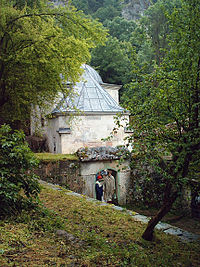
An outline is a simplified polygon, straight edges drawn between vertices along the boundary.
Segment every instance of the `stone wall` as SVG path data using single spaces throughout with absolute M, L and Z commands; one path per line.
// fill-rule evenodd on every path
M 83 188 L 85 187 L 85 183 L 83 179 L 80 174 L 80 163 L 79 161 L 66 160 L 64 161 L 41 161 L 37 170 L 36 169 L 36 174 L 39 175 L 40 179 L 41 179 L 48 182 L 61 185 L 69 189 L 78 193 L 83 193 Z
M 118 203 L 121 205 L 126 205 L 128 201 L 127 195 L 129 190 L 130 182 L 130 172 L 129 161 L 124 161 L 122 165 L 119 167 L 117 161 L 111 160 L 113 161 L 104 161 L 86 162 L 82 162 L 80 166 L 81 168 L 81 174 L 85 182 L 84 194 L 91 197 L 95 198 L 95 176 L 97 172 L 105 169 L 109 169 L 114 171 L 117 172 L 116 179 L 116 186 Z
M 117 172 L 116 178 L 116 182 L 118 201 L 119 205 L 125 205 L 128 201 L 128 195 L 130 184 L 130 173 L 129 162 L 125 161 L 119 169 L 118 161 L 103 161 L 87 162 L 71 161 L 67 160 L 65 161 L 51 161 L 47 162 L 45 161 L 41 161 L 39 167 L 36 171 L 36 173 L 42 180 L 63 186 L 72 191 L 89 196 L 90 197 L 95 198 L 95 184 L 96 180 L 95 178 L 97 172 L 106 169 L 110 169 Z
M 88 148 L 86 149 L 82 148 L 77 153 L 79 160 L 46 161 L 41 161 L 39 167 L 36 172 L 42 180 L 56 184 L 61 185 L 75 192 L 86 195 L 90 197 L 95 198 L 96 196 L 95 192 L 96 174 L 100 171 L 107 169 L 113 170 L 115 174 L 117 201 L 121 205 L 125 205 L 129 202 L 130 180 L 130 163 L 128 158 L 125 158 L 119 166 L 119 161 L 124 154 L 126 157 L 127 150 L 121 148 L 105 147 L 97 147 L 95 148 Z
M 124 205 L 128 204 L 148 206 L 158 208 L 162 201 L 162 189 L 158 186 L 162 179 L 161 177 L 157 177 L 155 173 L 153 181 L 147 181 L 139 175 L 136 169 L 133 169 L 131 173 L 129 160 L 125 160 L 119 167 L 118 159 L 110 159 L 105 160 L 106 156 L 111 156 L 111 151 L 109 154 L 105 152 L 104 159 L 91 161 L 97 151 L 97 147 L 95 150 L 82 160 L 43 161 L 41 161 L 39 167 L 36 172 L 42 180 L 56 184 L 62 185 L 68 189 L 78 193 L 86 195 L 95 199 L 95 186 L 96 178 L 95 180 L 96 173 L 107 168 L 113 170 L 116 174 L 115 178 L 116 180 L 117 198 L 119 205 Z M 192 183 L 191 188 L 184 188 L 182 196 L 177 205 L 184 213 L 200 218 L 200 186 L 194 186 Z M 117 150 L 112 148 L 115 157 Z M 87 161 L 89 156 L 90 161 Z

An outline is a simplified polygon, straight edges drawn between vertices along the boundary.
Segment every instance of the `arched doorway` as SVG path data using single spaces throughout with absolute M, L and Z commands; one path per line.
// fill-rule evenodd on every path
M 191 211 L 192 217 L 199 218 L 200 218 L 200 194 L 199 194 L 196 192 L 192 194 L 191 207 Z
M 110 171 L 112 176 L 114 177 L 115 181 L 115 192 L 112 199 L 112 204 L 117 205 L 118 205 L 118 198 L 119 200 L 118 195 L 118 177 L 117 177 L 118 175 L 117 171 L 111 168 L 107 168 L 106 170 L 100 170 L 96 173 L 96 182 L 98 179 L 97 180 L 98 175 L 102 175 L 102 177 L 105 172 L 106 171 L 108 171 L 106 172 Z

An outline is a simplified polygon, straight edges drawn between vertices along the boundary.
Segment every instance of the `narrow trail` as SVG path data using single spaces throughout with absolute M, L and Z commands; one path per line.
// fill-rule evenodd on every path
M 159 222 L 161 223 L 157 224 L 155 228 L 164 232 L 164 233 L 176 236 L 183 242 L 191 242 L 199 240 L 200 242 L 200 235 L 195 234 L 184 230 L 180 228 L 173 226 L 167 223 L 165 223 Z M 125 209 L 121 207 L 112 205 L 104 202 L 103 201 L 100 205 L 105 206 L 110 206 L 115 210 L 122 212 L 122 211 L 127 213 L 134 218 L 135 221 L 138 221 L 143 223 L 147 223 L 150 219 L 150 217 L 145 216 L 135 212 L 128 210 Z M 62 191 L 63 190 L 61 186 L 45 182 L 46 181 L 40 180 L 40 184 L 49 187 L 54 190 Z M 76 193 L 72 191 L 67 191 L 66 194 L 68 195 L 72 195 L 79 198 L 84 197 L 80 194 Z M 89 201 L 95 203 L 95 202 L 99 205 L 99 201 L 93 198 L 92 198 L 85 196 L 87 201 Z

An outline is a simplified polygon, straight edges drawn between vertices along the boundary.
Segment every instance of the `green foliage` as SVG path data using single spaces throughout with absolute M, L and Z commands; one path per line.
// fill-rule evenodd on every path
M 165 50 L 169 48 L 167 38 L 171 31 L 166 12 L 171 14 L 176 7 L 180 6 L 180 0 L 172 0 L 174 1 L 166 0 L 153 1 L 140 20 L 136 22 L 127 20 L 121 17 L 121 11 L 124 2 L 111 0 L 103 1 L 92 1 L 93 6 L 89 1 L 84 1 L 85 8 L 80 6 L 83 5 L 83 1 L 78 1 L 74 0 L 73 3 L 80 9 L 95 18 L 99 18 L 106 28 L 108 28 L 111 36 L 116 38 L 120 41 L 125 41 L 131 44 L 136 53 L 136 57 L 133 63 L 137 68 L 141 69 L 141 76 L 145 73 L 151 73 L 153 70 L 154 61 L 159 65 L 161 64 L 166 52 Z M 91 64 L 99 68 L 100 72 L 107 79 L 108 74 L 105 74 L 105 64 L 109 65 L 109 61 L 101 64 L 99 62 L 97 53 L 100 52 L 104 53 L 104 57 L 111 58 L 108 54 L 112 54 L 113 48 L 107 44 L 106 48 L 97 48 L 97 51 L 93 51 Z M 126 76 L 130 77 L 130 71 L 125 71 L 126 67 L 117 69 L 117 64 L 111 68 L 108 67 L 109 76 L 113 78 L 108 78 L 114 82 L 119 83 L 119 80 L 123 85 L 131 79 L 126 77 L 125 79 L 117 79 L 116 75 L 124 77 L 124 70 L 127 74 Z M 131 58 L 128 50 L 125 54 L 125 57 Z M 135 79 L 135 69 L 132 75 L 132 79 Z M 127 89 L 123 87 L 123 91 L 127 92 Z M 130 91 L 126 93 L 131 97 Z
M 144 42 L 149 42 L 150 39 L 150 41 L 153 49 L 152 53 L 153 51 L 154 58 L 157 64 L 160 65 L 165 54 L 165 51 L 168 47 L 168 42 L 167 38 L 170 33 L 171 29 L 170 31 L 169 22 L 166 13 L 171 14 L 176 7 L 181 5 L 180 4 L 180 0 L 166 1 L 161 0 L 156 2 L 155 4 L 150 6 L 145 13 L 145 16 L 141 19 L 138 27 L 139 27 L 141 32 L 140 34 L 138 29 L 137 32 L 134 36 L 137 40 L 140 38 L 144 38 L 142 43 L 140 39 L 140 45 L 143 45 Z M 139 33 L 138 37 L 137 33 Z M 145 49 L 144 52 L 145 54 Z
M 16 9 L 16 7 L 20 9 L 22 9 L 26 7 L 26 6 L 31 8 L 38 7 L 36 8 L 41 8 L 42 4 L 46 1 L 44 0 L 13 0 L 12 3 L 13 1 L 13 5 Z
M 110 19 L 112 19 L 117 16 L 120 16 L 121 12 L 121 8 L 122 8 L 120 0 L 76 0 L 72 0 L 73 5 L 79 10 L 85 11 L 83 12 L 86 14 L 90 14 L 93 18 L 97 18 L 102 22 L 109 18 Z
M 134 204 L 135 205 L 142 206 L 142 205 L 149 208 L 160 208 L 163 204 L 164 193 L 165 181 L 162 175 L 162 173 L 156 172 L 156 170 L 151 167 L 151 171 L 149 171 L 150 166 L 139 159 L 139 158 L 135 157 L 132 161 L 131 163 L 131 167 L 133 171 L 132 175 L 133 181 L 133 193 L 132 200 Z
M 11 215 L 14 213 L 20 212 L 23 208 L 28 208 L 33 207 L 37 200 L 37 196 L 40 190 L 37 179 L 36 175 L 33 174 L 33 168 L 37 165 L 37 161 L 30 149 L 25 141 L 25 136 L 23 132 L 17 131 L 12 132 L 10 127 L 7 125 L 3 125 L 0 129 L 0 163 L 1 167 L 0 172 L 0 211 L 1 216 Z
M 131 67 L 130 61 L 131 53 L 131 48 L 130 43 L 126 42 L 122 42 L 120 41 L 116 38 L 109 37 L 107 42 L 105 46 L 102 46 L 98 47 L 92 51 L 92 57 L 91 64 L 100 70 L 99 71 L 99 72 L 104 82 L 120 84 L 124 84 L 130 81 Z
M 144 78 L 153 71 L 154 63 L 151 57 L 146 54 L 145 59 L 143 56 L 143 53 L 137 52 L 135 48 L 132 50 L 131 63 L 131 81 L 130 83 L 125 85 L 122 92 L 121 102 L 123 106 L 129 110 L 131 113 L 132 111 L 132 107 L 136 102 L 139 109 L 140 106 L 141 108 L 142 109 L 143 100 L 148 97 L 151 86 L 149 86 L 149 80 Z M 131 117 L 131 122 L 133 118 L 134 117 Z M 149 49 L 151 55 L 151 49 Z M 143 58 L 141 59 L 142 56 Z
M 132 21 L 129 21 L 121 17 L 116 17 L 112 20 L 110 20 L 106 19 L 104 22 L 104 26 L 109 29 L 109 33 L 112 37 L 116 37 L 119 41 L 130 41 L 131 35 L 132 37 L 132 32 L 135 30 L 136 26 L 136 22 Z
M 111 20 L 121 15 L 121 10 L 122 6 L 120 5 L 120 1 L 118 0 L 104 0 L 104 4 L 103 7 L 99 8 L 95 13 L 93 16 L 95 17 L 93 18 L 97 18 L 102 22 L 109 18 Z
M 166 16 L 170 26 L 170 31 L 167 42 L 168 46 L 165 51 L 163 59 L 153 65 L 153 72 L 142 76 L 140 71 L 135 73 L 136 77 L 131 84 L 129 90 L 132 91 L 132 98 L 126 98 L 126 103 L 130 108 L 132 115 L 132 123 L 133 134 L 130 139 L 132 143 L 133 150 L 140 158 L 140 162 L 136 167 L 143 169 L 144 164 L 150 165 L 149 172 L 154 171 L 163 176 L 164 182 L 163 190 L 164 196 L 164 204 L 169 203 L 168 209 L 181 192 L 182 188 L 189 183 L 191 179 L 199 179 L 198 168 L 199 164 L 200 132 L 200 118 L 199 113 L 200 103 L 199 99 L 200 91 L 200 62 L 199 53 L 200 41 L 198 37 L 200 34 L 200 22 L 199 13 L 200 5 L 199 1 L 193 0 L 192 1 L 182 0 L 181 6 L 177 6 L 172 13 L 168 12 Z M 170 155 L 170 160 L 164 156 L 166 152 Z
M 86 14 L 88 15 L 90 13 L 89 10 L 88 4 L 88 0 L 73 0 L 72 2 L 75 7 L 79 10 L 81 10 Z
M 180 0 L 174 0 L 172 1 L 157 1 L 157 3 L 149 7 L 149 8 L 139 22 L 130 39 L 131 44 L 133 45 L 134 49 L 132 60 L 133 71 L 132 72 L 132 81 L 131 85 L 126 87 L 122 100 L 125 107 L 131 106 L 131 98 L 133 103 L 140 100 L 141 108 L 145 98 L 148 98 L 152 87 L 156 86 L 157 81 L 155 77 L 151 77 L 151 73 L 155 73 L 155 69 L 162 63 L 170 47 L 169 42 L 169 37 L 173 31 L 172 22 L 169 18 L 169 16 L 173 11 L 176 7 L 180 7 Z M 169 122 L 168 114 L 170 112 L 166 109 L 162 114 L 160 114 L 159 120 L 161 120 L 165 123 Z
M 55 96 L 60 92 L 68 95 L 68 90 L 64 85 L 63 80 L 74 81 L 79 77 L 81 64 L 86 62 L 90 57 L 89 49 L 104 41 L 106 34 L 101 25 L 95 21 L 91 21 L 84 16 L 82 12 L 76 12 L 74 8 L 69 5 L 55 8 L 47 3 L 40 2 L 42 6 L 33 5 L 33 9 L 26 5 L 22 8 L 17 8 L 13 2 L 1 1 L 0 6 L 0 10 L 1 14 L 0 19 L 0 111 L 1 117 L 8 121 L 18 120 L 29 118 L 31 104 L 36 104 L 40 106 L 46 105 L 55 99 Z
M 103 6 L 103 2 L 105 1 L 101 0 L 97 1 L 99 0 L 72 0 L 73 5 L 75 5 L 75 7 L 79 10 L 81 10 L 85 12 L 83 13 L 90 14 L 95 13 L 98 9 L 99 8 Z
M 93 50 L 92 49 L 92 54 L 91 65 L 98 69 L 102 78 L 104 82 L 120 84 L 124 84 L 130 81 L 130 71 L 131 67 L 130 62 L 130 53 L 131 47 L 128 41 L 131 35 L 132 30 L 135 28 L 135 22 L 131 21 L 121 18 L 122 1 L 118 0 L 89 1 L 85 1 L 73 0 L 72 2 L 79 10 L 83 10 L 86 14 L 90 14 L 94 19 L 99 19 L 108 30 L 111 35 L 105 46 L 100 46 Z

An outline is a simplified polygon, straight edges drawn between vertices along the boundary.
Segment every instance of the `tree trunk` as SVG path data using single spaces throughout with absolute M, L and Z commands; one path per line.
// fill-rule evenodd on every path
M 178 194 L 176 191 L 167 202 L 165 202 L 161 208 L 155 216 L 151 218 L 142 236 L 142 238 L 148 241 L 152 241 L 154 232 L 154 229 L 157 224 L 170 210 L 178 195 Z

